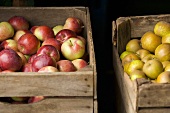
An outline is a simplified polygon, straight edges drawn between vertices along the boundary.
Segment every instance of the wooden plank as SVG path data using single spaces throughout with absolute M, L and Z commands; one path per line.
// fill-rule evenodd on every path
M 96 98 L 94 101 L 94 113 L 98 113 L 98 100 Z
M 0 113 L 94 113 L 93 110 L 93 98 L 47 98 L 39 102 L 30 104 L 14 104 L 0 103 Z
M 0 95 L 1 97 L 14 96 L 31 96 L 35 95 L 54 96 L 93 96 L 93 71 L 84 71 L 83 73 L 80 71 L 76 71 L 78 72 L 70 72 L 64 73 L 66 72 L 47 73 L 39 73 L 35 72 L 25 73 L 21 72 L 5 73 L 2 75 L 1 73 L 0 80 Z
M 143 84 L 140 86 L 139 87 L 139 95 L 138 99 L 139 97 L 138 106 L 141 107 L 169 107 L 170 105 L 170 84 L 161 84 L 151 83 L 149 84 Z
M 131 98 L 129 96 L 129 92 L 127 91 L 127 87 L 125 83 L 124 74 L 124 73 L 121 63 L 117 50 L 115 46 L 113 46 L 113 65 L 115 73 L 119 88 L 124 104 L 125 108 L 127 113 L 135 113 L 134 108 L 132 105 Z
M 142 108 L 141 110 L 140 108 L 138 113 L 169 113 L 170 112 L 170 108 Z

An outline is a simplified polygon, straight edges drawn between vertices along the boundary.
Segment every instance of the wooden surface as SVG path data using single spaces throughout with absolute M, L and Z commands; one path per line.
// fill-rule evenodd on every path
M 95 106 L 94 103 L 93 98 L 83 98 L 79 97 L 81 98 L 47 98 L 39 102 L 31 104 L 8 104 L 0 103 L 0 113 L 98 113 L 93 111 Z
M 122 98 L 122 100 L 125 104 L 124 108 L 125 108 L 127 113 L 167 113 L 170 107 L 170 84 L 164 84 L 152 83 L 151 81 L 144 79 L 138 79 L 134 81 L 131 81 L 128 75 L 123 71 L 123 67 L 120 60 L 119 55 L 125 50 L 125 46 L 130 39 L 133 38 L 140 38 L 146 31 L 153 30 L 154 25 L 160 20 L 164 20 L 168 22 L 170 22 L 170 17 L 169 13 L 164 15 L 156 15 L 140 16 L 126 17 L 122 17 L 118 18 L 115 22 L 112 23 L 112 27 L 115 27 L 112 29 L 113 53 L 113 66 L 115 71 L 118 84 Z M 116 44 L 114 43 L 115 39 L 117 40 Z

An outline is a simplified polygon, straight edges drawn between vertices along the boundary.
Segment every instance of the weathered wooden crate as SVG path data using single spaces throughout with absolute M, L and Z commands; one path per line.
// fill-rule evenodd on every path
M 133 38 L 139 38 L 147 31 L 151 30 L 153 31 L 154 26 L 158 21 L 163 20 L 170 22 L 170 14 L 163 14 L 161 15 L 151 15 L 139 16 L 121 17 L 117 18 L 117 20 L 112 22 L 112 27 L 113 57 L 113 65 L 115 72 L 118 87 L 117 90 L 117 100 L 119 105 L 117 105 L 117 106 L 119 113 L 170 113 L 170 84 L 162 84 L 154 83 L 148 80 L 144 79 L 138 79 L 134 81 L 131 81 L 129 77 L 124 71 L 119 56 L 125 49 L 125 47 L 128 41 Z
M 89 66 L 80 71 L 72 72 L 60 72 L 48 73 L 26 72 L 22 72 L 0 73 L 0 97 L 26 96 L 36 96 L 40 95 L 49 97 L 41 101 L 36 103 L 30 104 L 12 104 L 0 102 L 0 113 L 97 113 L 98 109 L 97 108 L 97 77 L 95 57 L 91 26 L 90 15 L 88 7 L 0 7 L 0 21 L 4 21 L 8 20 L 11 16 L 18 15 L 23 16 L 31 22 L 30 25 L 47 25 L 52 27 L 58 24 L 64 24 L 65 19 L 69 17 L 76 17 L 80 18 L 83 22 L 85 27 L 84 28 L 83 35 L 87 41 L 87 49 L 89 58 Z

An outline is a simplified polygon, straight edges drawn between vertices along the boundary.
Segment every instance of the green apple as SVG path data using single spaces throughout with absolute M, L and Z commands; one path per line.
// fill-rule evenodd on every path
M 153 60 L 148 60 L 144 65 L 142 71 L 143 69 L 143 71 L 146 75 L 146 76 L 152 80 L 152 79 L 156 79 L 160 73 L 162 73 L 164 70 L 162 62 L 156 59 L 151 59 Z
M 137 56 L 138 54 L 141 59 L 147 55 L 151 53 L 151 52 L 147 50 L 142 48 L 143 49 L 139 49 L 138 51 L 136 51 Z
M 3 21 L 5 22 L 0 22 L 0 41 L 3 41 L 10 38 L 14 36 L 14 29 L 10 23 L 8 22 L 7 22 Z
M 162 62 L 168 60 L 170 60 L 170 43 L 163 43 L 159 45 L 155 50 L 155 54 L 156 58 L 160 60 Z
M 139 39 L 131 39 L 126 45 L 126 51 L 136 52 L 138 50 L 142 48 L 141 43 Z
M 63 29 L 63 25 L 57 25 L 53 27 L 52 30 L 54 31 L 54 35 L 56 35 L 59 31 Z
M 161 73 L 160 73 L 157 78 L 156 81 L 158 83 L 170 83 L 170 71 L 165 71 Z
M 130 75 L 129 74 L 130 78 L 132 81 L 140 78 L 147 78 L 145 74 L 142 70 L 134 70 Z
M 82 43 L 84 42 L 80 40 L 82 39 L 74 38 L 70 38 L 68 39 L 64 42 L 63 43 L 61 46 L 61 52 L 64 57 L 69 60 L 74 60 L 80 58 L 82 58 L 85 52 L 85 43 Z
M 130 75 L 131 75 L 131 73 L 135 70 L 142 70 L 144 63 L 143 61 L 139 60 L 135 60 L 131 61 L 127 69 L 127 74 Z

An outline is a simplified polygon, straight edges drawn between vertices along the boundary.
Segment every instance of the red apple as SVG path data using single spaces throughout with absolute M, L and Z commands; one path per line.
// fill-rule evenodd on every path
M 32 96 L 34 97 L 29 97 L 28 102 L 29 103 L 33 103 L 38 102 L 46 98 L 43 96 Z
M 86 45 L 86 39 L 83 37 L 79 35 L 76 37 L 79 39 Z
M 24 54 L 21 52 L 17 51 L 17 54 L 21 57 L 23 65 L 27 63 L 28 61 Z
M 32 33 L 28 30 L 20 30 L 16 31 L 16 33 L 14 35 L 13 39 L 16 41 L 18 41 L 18 40 L 23 34 L 28 33 Z
M 13 51 L 18 51 L 18 45 L 16 41 L 12 39 L 8 39 L 3 41 L 2 41 L 0 45 L 4 48 L 7 48 L 15 50 Z
M 56 62 L 53 58 L 46 54 L 39 54 L 41 55 L 37 55 L 34 59 L 32 63 L 32 71 L 34 72 L 38 72 L 38 70 L 45 66 L 52 66 L 56 67 Z
M 15 31 L 23 29 L 24 30 L 28 30 L 29 28 L 29 23 L 27 19 L 25 17 L 21 16 L 12 16 L 8 21 L 13 27 Z
M 10 38 L 14 36 L 14 29 L 10 23 L 8 22 L 7 22 L 3 21 L 5 22 L 0 22 L 0 41 L 3 41 Z
M 41 70 L 40 68 L 38 72 L 58 72 L 60 71 L 56 68 L 58 67 L 49 66 L 45 66 L 41 68 Z
M 11 49 L 2 49 L 4 50 L 0 51 L 0 67 L 2 70 L 6 70 L 17 71 L 21 69 L 22 65 L 22 61 L 21 57 L 17 54 L 18 53 Z
M 76 68 L 78 70 L 83 68 L 87 66 L 89 64 L 83 59 L 76 59 L 72 61 L 72 62 Z
M 77 37 L 76 33 L 71 30 L 67 29 L 63 29 L 61 30 L 57 33 L 55 37 L 61 44 L 68 39 L 72 37 Z
M 0 72 L 3 73 L 13 72 L 15 71 L 9 70 L 4 70 Z
M 61 60 L 57 62 L 57 67 L 60 72 L 72 72 L 76 71 L 76 69 L 72 62 L 68 60 Z
M 47 26 L 43 25 L 45 26 L 40 26 L 36 27 L 33 33 L 40 41 L 43 41 L 49 38 L 54 38 L 54 33 L 52 29 L 53 28 L 51 28 L 48 26 Z
M 37 51 L 37 55 L 44 54 L 46 54 L 54 59 L 55 59 L 56 62 L 60 60 L 60 53 L 59 52 L 54 46 L 50 45 L 44 45 L 40 47 Z
M 18 43 L 18 50 L 24 54 L 31 55 L 36 53 L 40 46 L 40 40 L 38 40 L 38 38 L 34 35 L 31 33 L 27 33 L 23 35 L 19 38 Z
M 78 18 L 74 17 L 70 17 L 66 19 L 64 24 L 63 29 L 69 29 L 73 31 L 77 34 L 80 34 L 81 33 L 83 28 L 84 28 L 83 22 Z
M 61 43 L 57 40 L 54 38 L 49 38 L 43 41 L 41 46 L 46 45 L 53 45 L 59 52 L 61 49 Z
M 64 42 L 61 46 L 61 52 L 64 57 L 69 60 L 73 60 L 83 57 L 83 56 L 85 52 L 85 45 L 80 39 L 76 38 L 70 38 Z
M 36 26 L 32 26 L 30 29 L 30 30 L 33 34 L 35 30 L 38 26 L 34 25 Z
M 36 54 L 31 55 L 28 59 L 28 63 L 32 63 L 34 58 L 38 55 Z
M 30 63 L 25 63 L 22 67 L 21 72 L 33 72 L 32 69 L 32 64 Z

